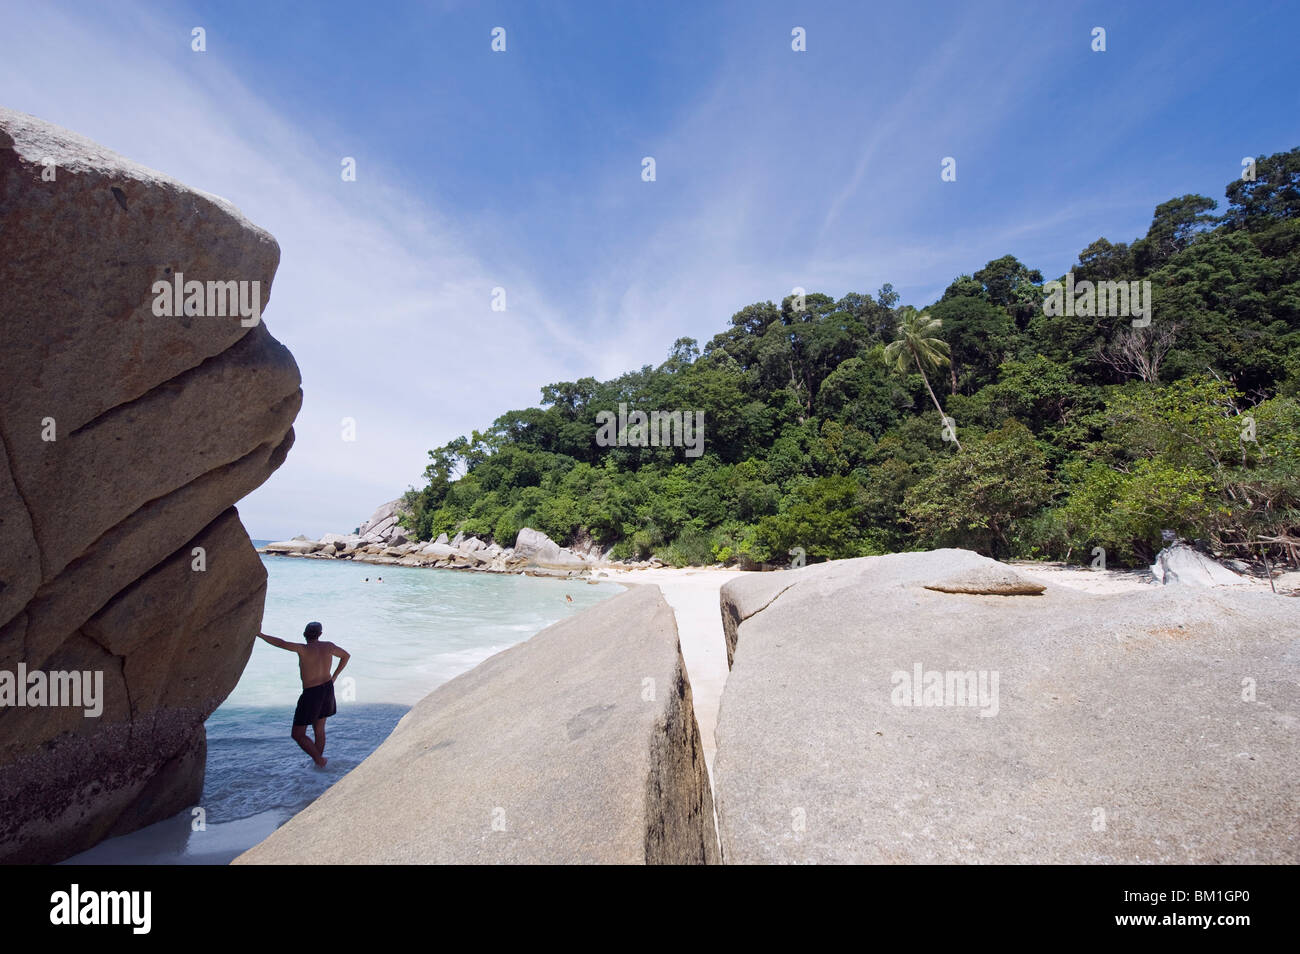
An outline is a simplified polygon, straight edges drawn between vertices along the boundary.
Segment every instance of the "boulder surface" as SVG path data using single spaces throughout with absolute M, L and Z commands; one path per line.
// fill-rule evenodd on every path
M 392 545 L 413 541 L 414 537 L 400 526 L 399 521 L 405 514 L 401 498 L 387 502 L 376 509 L 369 519 L 358 528 L 358 535 L 368 542 L 383 543 Z
M 259 845 L 237 858 L 235 864 L 530 863 L 713 863 L 718 856 L 709 783 L 673 613 L 656 587 L 637 587 L 546 628 L 531 639 L 494 656 L 424 697 L 365 761 Z
M 0 670 L 101 673 L 104 711 L 94 718 L 70 707 L 0 707 L 0 862 L 51 862 L 194 805 L 202 786 L 206 718 L 235 686 L 260 624 L 266 576 L 232 505 L 277 469 L 292 444 L 292 423 L 302 400 L 297 364 L 261 323 L 245 325 L 240 315 L 155 315 L 156 281 L 245 282 L 264 310 L 280 255 L 276 241 L 227 203 L 132 162 L 82 137 L 22 113 L 0 108 L 0 323 L 6 341 L 0 351 Z
M 544 568 L 567 569 L 586 565 L 582 557 L 570 550 L 561 547 L 544 533 L 528 528 L 522 528 L 518 534 L 513 548 L 515 557 L 526 561 L 532 565 Z
M 943 550 L 841 561 L 729 581 L 720 596 L 735 654 L 720 706 L 714 774 L 720 838 L 725 863 L 1295 863 L 1300 860 L 1300 807 L 1295 780 L 1300 771 L 1300 622 L 1292 599 L 1262 591 L 1166 587 L 1105 596 L 1050 584 L 1041 595 L 983 595 L 940 592 L 926 587 L 955 577 L 996 579 L 1006 568 L 968 551 Z
M 1176 543 L 1160 551 L 1150 569 L 1157 580 L 1164 584 L 1179 584 L 1201 586 L 1246 586 L 1251 582 L 1248 578 L 1237 573 L 1208 556 L 1183 543 Z

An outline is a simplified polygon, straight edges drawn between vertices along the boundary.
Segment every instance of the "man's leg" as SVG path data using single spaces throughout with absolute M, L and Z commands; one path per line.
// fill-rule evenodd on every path
M 313 730 L 316 746 L 316 754 L 322 756 L 324 752 L 326 740 L 326 718 L 320 718 L 315 721 L 313 725 Z
M 319 760 L 320 754 L 314 744 L 307 739 L 307 725 L 294 725 L 292 729 L 292 737 L 302 748 L 315 761 Z

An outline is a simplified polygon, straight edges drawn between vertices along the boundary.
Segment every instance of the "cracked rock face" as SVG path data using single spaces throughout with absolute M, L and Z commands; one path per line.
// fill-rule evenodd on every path
M 238 316 L 155 316 L 155 281 L 257 282 L 263 311 L 279 258 L 277 242 L 223 200 L 190 188 L 32 116 L 0 108 L 0 391 L 0 669 L 103 673 L 103 712 L 96 718 L 75 707 L 0 706 L 0 862 L 54 861 L 194 805 L 203 781 L 204 720 L 237 683 L 260 623 L 266 575 L 231 505 L 265 480 L 287 455 L 302 394 L 295 360 L 260 324 L 245 325 Z

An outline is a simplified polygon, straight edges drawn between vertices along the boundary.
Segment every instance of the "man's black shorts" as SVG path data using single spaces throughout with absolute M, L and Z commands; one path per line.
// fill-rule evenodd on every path
M 320 719 L 336 715 L 336 705 L 333 681 L 328 681 L 319 685 L 304 690 L 299 699 L 295 710 L 293 726 L 310 725 Z

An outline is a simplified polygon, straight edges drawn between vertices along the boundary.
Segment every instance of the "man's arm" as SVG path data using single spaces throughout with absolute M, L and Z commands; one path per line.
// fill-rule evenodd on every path
M 331 682 L 337 679 L 337 678 L 350 658 L 350 654 L 335 644 L 331 644 L 331 655 L 339 657 L 340 661 L 331 678 Z
M 268 643 L 279 648 L 296 652 L 300 644 L 294 644 L 282 639 L 259 632 L 259 636 Z

